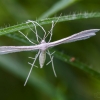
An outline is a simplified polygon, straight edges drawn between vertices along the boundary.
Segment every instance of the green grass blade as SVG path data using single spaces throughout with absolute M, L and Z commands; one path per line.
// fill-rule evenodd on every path
M 100 13 L 85 13 L 87 12 L 83 13 L 75 14 L 64 16 L 59 17 L 61 18 L 58 17 L 49 18 L 38 20 L 38 23 L 41 25 L 49 24 L 53 22 L 51 21 L 57 21 L 58 18 L 59 18 L 58 22 L 68 21 L 73 20 L 85 19 L 90 18 L 95 18 L 100 17 Z M 27 24 L 25 23 L 21 23 L 23 24 L 20 24 L 8 27 L 1 29 L 0 30 L 0 35 L 3 35 L 14 32 L 25 29 L 29 28 Z M 32 23 L 29 23 L 30 27 L 34 27 Z
M 98 78 L 100 81 L 100 73 L 94 70 L 87 65 L 83 63 L 80 61 L 79 62 L 76 58 L 74 61 L 71 61 L 72 57 L 69 56 L 60 52 L 56 51 L 56 53 L 54 54 L 56 58 L 61 60 L 79 69 L 80 69 L 85 72 L 96 78 Z

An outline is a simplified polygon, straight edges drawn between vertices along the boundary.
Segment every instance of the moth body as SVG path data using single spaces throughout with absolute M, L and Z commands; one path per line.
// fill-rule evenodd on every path
M 40 68 L 43 68 L 46 58 L 46 51 L 41 51 L 39 56 L 39 60 Z
M 41 51 L 39 56 L 39 60 L 40 68 L 43 68 L 46 58 L 46 45 L 45 44 L 46 44 L 45 40 L 43 40 L 42 39 L 41 44 L 45 45 L 41 48 L 40 52 Z

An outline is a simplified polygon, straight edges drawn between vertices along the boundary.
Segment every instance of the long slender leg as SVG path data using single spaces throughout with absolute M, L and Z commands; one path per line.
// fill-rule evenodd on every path
M 44 33 L 44 38 L 42 39 L 45 39 L 46 33 L 45 29 L 37 22 L 36 21 L 28 20 L 27 23 L 31 22 L 34 26 L 34 22 L 35 23 L 40 27 L 42 27 L 40 28 L 44 31 L 45 35 Z
M 34 59 L 36 58 L 30 57 L 27 58 Z
M 36 60 L 40 53 L 40 50 L 36 55 L 34 60 L 31 66 L 31 68 L 29 72 L 25 82 L 24 85 L 25 86 L 28 80 L 32 70 Z
M 51 28 L 46 37 L 48 36 L 49 33 L 50 35 L 50 37 L 48 42 L 50 42 L 52 38 L 53 30 L 54 27 L 58 21 L 61 15 L 60 13 L 60 15 L 54 24 L 54 21 L 52 21 L 52 25 Z
M 28 62 L 28 64 L 32 66 L 32 63 Z M 38 66 L 35 65 L 33 66 L 38 68 Z
M 52 62 L 53 58 L 53 55 L 50 60 L 46 65 L 50 64 Z
M 47 65 L 51 62 L 52 63 L 52 67 L 55 77 L 57 77 L 54 67 L 53 60 L 53 56 L 52 55 L 54 52 L 51 54 L 50 55 L 49 49 L 47 54 L 51 57 L 49 58 L 52 60 L 49 60 L 51 61 L 46 64 Z
M 50 32 L 50 37 L 48 42 L 50 42 L 52 38 L 53 31 L 54 25 L 54 21 L 52 21 L 52 25 L 50 31 L 49 30 L 48 35 Z
M 55 52 L 56 51 L 52 52 L 50 55 L 50 52 L 46 52 L 50 57 L 51 55 L 52 60 L 53 58 L 53 56 L 52 56 Z M 46 65 L 50 64 L 52 61 L 51 59 Z
M 26 36 L 20 31 L 17 31 L 24 36 L 30 43 L 35 44 L 34 42 L 33 42 Z
M 39 39 L 38 39 L 39 37 L 42 41 L 41 37 L 37 34 L 37 29 L 35 23 L 34 25 L 34 21 L 32 24 L 33 24 L 35 28 L 35 32 L 28 24 L 28 22 L 26 22 L 28 26 L 32 31 L 34 33 L 35 33 L 38 43 L 39 43 Z
M 31 57 L 27 57 L 33 60 L 36 58 Z M 34 64 L 29 62 L 27 63 L 32 66 Z M 34 65 L 34 66 L 38 68 L 38 66 Z

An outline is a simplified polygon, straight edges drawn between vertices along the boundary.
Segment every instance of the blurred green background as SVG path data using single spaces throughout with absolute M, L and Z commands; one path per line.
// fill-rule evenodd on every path
M 98 73 L 98 78 L 91 74 L 87 73 L 81 68 L 85 66 L 79 65 L 80 68 L 74 67 L 76 66 L 69 64 L 71 63 L 66 63 L 62 60 L 61 60 L 56 57 L 54 57 L 54 62 L 55 68 L 57 75 L 57 79 L 54 75 L 51 64 L 47 66 L 44 66 L 43 69 L 37 68 L 34 67 L 28 82 L 26 86 L 25 87 L 23 86 L 28 73 L 30 69 L 30 65 L 26 64 L 33 61 L 28 58 L 29 56 L 34 57 L 36 53 L 37 52 L 23 52 L 4 55 L 0 55 L 0 99 L 3 100 L 58 100 L 100 100 L 100 65 L 100 32 L 98 32 L 97 35 L 91 38 L 84 41 L 80 41 L 72 43 L 59 45 L 59 46 L 54 47 L 55 52 L 56 50 L 65 55 L 69 56 L 70 58 L 74 58 L 80 62 L 87 65 L 88 68 L 92 69 Z M 4 0 L 0 0 L 0 25 L 1 29 L 7 27 L 19 24 L 24 22 L 30 19 L 31 20 L 42 19 L 42 18 L 58 16 L 62 13 L 62 16 L 71 14 L 75 13 L 94 12 L 100 12 L 100 0 L 60 0 L 62 1 L 56 0 Z M 57 23 L 54 28 L 52 40 L 53 41 L 60 39 L 81 31 L 89 29 L 100 29 L 100 18 L 92 18 L 88 19 L 84 19 L 68 21 Z M 26 43 L 18 40 L 7 35 L 2 35 L 4 36 L 0 36 L 0 45 L 3 46 L 8 45 L 6 46 L 17 45 L 15 46 L 29 45 Z M 32 39 L 36 40 L 34 33 L 29 30 L 31 29 L 24 29 L 26 30 L 21 30 L 25 33 L 31 33 L 27 35 Z M 16 32 L 9 34 L 13 37 L 17 37 L 18 36 L 22 37 L 19 32 Z M 46 24 L 48 25 L 43 25 L 46 31 L 49 31 L 51 27 L 51 24 Z M 43 37 L 43 32 L 38 28 L 38 34 Z M 47 59 L 46 62 L 50 61 L 48 56 L 47 55 Z M 38 60 L 36 64 L 39 68 Z

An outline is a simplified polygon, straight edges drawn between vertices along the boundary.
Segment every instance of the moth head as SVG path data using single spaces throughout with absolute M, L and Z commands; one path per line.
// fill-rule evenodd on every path
M 44 39 L 43 41 L 42 39 L 41 44 L 46 43 Z

